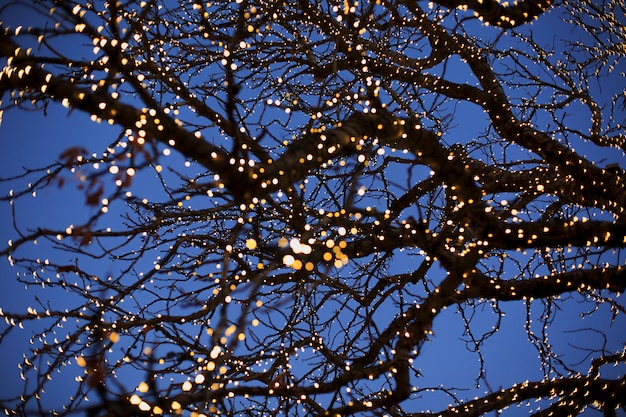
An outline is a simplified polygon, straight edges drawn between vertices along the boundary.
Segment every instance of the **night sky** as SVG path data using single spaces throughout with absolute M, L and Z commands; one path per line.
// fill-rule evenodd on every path
M 529 342 L 525 327 L 527 311 L 520 302 L 500 303 L 505 314 L 501 331 L 494 335 L 481 351 L 487 362 L 485 366 L 489 388 L 482 381 L 479 387 L 474 387 L 479 371 L 479 356 L 471 351 L 471 343 L 463 343 L 464 331 L 457 308 L 450 308 L 439 316 L 434 323 L 432 341 L 424 345 L 419 367 L 423 376 L 421 385 L 433 387 L 454 385 L 471 389 L 462 392 L 461 396 L 470 398 L 486 391 L 499 389 L 527 379 L 540 380 L 543 374 L 536 351 Z M 119 128 L 90 122 L 89 116 L 77 110 L 70 111 L 57 103 L 50 103 L 45 112 L 14 108 L 4 113 L 0 133 L 0 178 L 12 177 L 28 169 L 40 168 L 59 158 L 64 150 L 73 146 L 85 147 L 91 152 L 99 152 L 117 139 Z M 39 227 L 64 228 L 71 224 L 79 224 L 96 213 L 97 208 L 86 206 L 84 190 L 78 189 L 79 181 L 69 178 L 61 187 L 55 184 L 38 191 L 35 196 L 19 198 L 10 206 L 7 201 L 0 202 L 0 239 L 3 247 L 8 240 L 17 238 L 11 210 L 15 211 L 15 223 L 21 232 Z M 586 348 L 595 348 L 604 342 L 600 330 L 611 337 L 606 342 L 606 351 L 618 351 L 626 340 L 626 319 L 622 313 L 617 316 L 611 327 L 607 327 L 611 313 L 606 305 L 600 305 L 599 310 L 590 316 L 586 316 L 588 305 L 579 303 L 576 297 L 564 296 L 555 318 L 556 325 L 549 329 L 551 342 L 562 347 L 562 361 L 569 364 L 588 360 Z M 22 392 L 18 366 L 23 354 L 31 348 L 27 341 L 33 330 L 28 326 L 23 330 L 14 329 L 0 345 L 0 389 L 3 397 Z M 21 271 L 10 266 L 5 257 L 0 262 L 0 306 L 3 311 L 26 312 L 30 306 L 42 310 L 37 300 L 45 305 L 48 292 L 40 288 L 24 289 L 24 285 L 17 282 L 16 277 Z M 75 376 L 83 371 L 70 364 L 65 371 L 55 377 L 57 383 L 51 384 L 45 403 L 54 407 L 62 396 L 71 395 Z M 624 155 L 618 151 L 590 146 L 577 151 L 588 155 L 602 166 L 614 162 L 625 163 Z M 70 253 L 54 253 L 49 242 L 23 247 L 21 253 L 43 258 L 55 256 L 70 263 L 75 256 Z M 163 196 L 155 172 L 142 172 L 133 186 L 140 188 L 143 195 Z M 443 394 L 428 397 L 432 404 L 415 400 L 415 410 L 445 408 L 450 399 Z M 486 308 L 473 323 L 487 330 L 495 324 L 492 311 Z M 185 168 L 181 157 L 173 155 L 161 160 L 185 172 L 195 172 L 196 166 L 192 163 Z M 0 195 L 7 196 L 12 189 L 19 190 L 27 181 L 0 182 Z M 472 114 L 467 114 L 459 120 L 456 134 L 461 135 L 471 129 Z M 54 305 L 72 304 L 72 295 L 55 291 L 55 298 L 49 301 Z M 125 207 L 115 206 L 105 218 L 114 225 L 119 225 L 119 214 Z M 625 375 L 624 366 L 603 370 L 608 375 Z M 543 310 L 537 300 L 531 311 L 531 319 L 537 319 Z M 408 270 L 410 266 L 400 263 L 393 266 L 399 271 Z M 537 405 L 531 403 L 528 410 L 519 410 L 519 415 L 525 415 Z M 624 82 L 616 74 L 615 82 Z M 554 18 L 549 14 L 543 17 L 547 20 Z M 551 27 L 549 23 L 543 22 L 545 28 Z M 2 322 L 0 332 L 7 327 Z M 115 269 L 114 263 L 107 268 Z M 134 380 L 127 384 L 130 389 Z

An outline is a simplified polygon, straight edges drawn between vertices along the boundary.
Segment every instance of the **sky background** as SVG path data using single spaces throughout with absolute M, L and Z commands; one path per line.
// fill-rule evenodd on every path
M 0 137 L 4 150 L 0 155 L 0 177 L 6 178 L 25 168 L 37 168 L 56 159 L 63 149 L 79 145 L 95 150 L 113 140 L 117 134 L 117 128 L 91 122 L 88 116 L 77 111 L 71 112 L 59 105 L 50 105 L 47 118 L 38 113 L 16 110 L 5 113 L 0 132 Z M 501 303 L 507 314 L 502 327 L 506 330 L 494 336 L 482 353 L 488 358 L 487 369 L 488 380 L 498 384 L 494 389 L 520 382 L 520 375 L 531 380 L 542 378 L 536 353 L 529 343 L 524 327 L 525 313 L 523 305 L 515 303 Z M 428 386 L 448 385 L 471 386 L 477 376 L 479 367 L 477 356 L 464 350 L 459 340 L 464 331 L 455 309 L 448 309 L 434 323 L 435 333 L 432 342 L 425 345 L 422 356 L 430 359 L 419 364 Z M 16 221 L 21 230 L 42 225 L 63 228 L 70 224 L 79 224 L 94 212 L 94 208 L 85 207 L 83 193 L 75 189 L 75 185 L 69 183 L 62 188 L 50 187 L 38 192 L 36 196 L 15 200 Z M 581 347 L 597 347 L 601 339 L 592 329 L 573 335 L 567 332 L 582 328 L 603 330 L 610 334 L 624 336 L 615 338 L 615 342 L 626 339 L 626 322 L 621 314 L 611 328 L 606 328 L 608 309 L 583 320 L 579 314 L 585 311 L 575 302 L 569 302 L 566 310 L 557 312 L 557 325 L 550 329 L 551 340 L 558 345 L 565 336 L 569 342 L 577 339 Z M 21 360 L 22 353 L 31 347 L 27 341 L 32 328 L 12 333 L 0 346 L 0 393 L 20 393 L 21 387 L 17 365 Z M 12 268 L 5 257 L 0 262 L 1 291 L 0 306 L 4 311 L 21 312 L 34 305 L 33 296 L 48 294 L 36 288 L 25 291 L 24 286 L 15 280 L 17 268 Z M 58 376 L 58 383 L 49 386 L 50 402 L 55 403 L 59 395 L 67 394 L 68 385 L 73 382 L 74 372 L 70 369 Z M 15 236 L 11 223 L 11 212 L 8 204 L 0 204 L 0 218 L 2 222 L 0 237 L 3 244 Z M 29 246 L 28 251 L 44 258 L 50 254 L 47 245 Z M 584 358 L 586 352 L 573 349 L 562 360 L 575 362 Z M 493 316 L 490 311 L 485 311 L 484 326 L 493 326 Z M 5 183 L 0 183 L 0 194 L 7 195 L 8 191 Z M 182 160 L 172 156 L 170 160 L 180 168 Z M 73 259 L 71 254 L 61 254 L 61 258 Z M 614 372 L 623 374 L 624 370 L 616 368 Z M 441 393 L 442 404 L 448 401 Z M 618 349 L 619 345 L 613 345 L 609 350 Z M 477 393 L 487 388 L 481 385 Z M 419 401 L 418 410 L 425 406 Z M 431 408 L 436 409 L 440 404 L 433 404 Z M 62 304 L 64 300 L 57 300 L 56 304 Z M 155 181 L 155 191 L 160 191 Z M 109 219 L 115 221 L 114 214 Z
M 15 109 L 4 114 L 0 132 L 0 178 L 11 177 L 25 168 L 38 168 L 58 158 L 62 151 L 72 146 L 81 146 L 99 153 L 108 144 L 114 141 L 119 132 L 118 128 L 92 123 L 86 114 L 75 111 L 71 112 L 56 103 L 47 108 L 48 117 L 44 117 L 41 113 Z M 523 304 L 515 303 L 501 303 L 507 314 L 502 327 L 506 330 L 496 335 L 483 351 L 483 355 L 488 358 L 487 376 L 494 390 L 527 379 L 540 379 L 542 375 L 537 359 L 537 355 L 528 341 L 524 326 L 526 317 Z M 454 385 L 471 387 L 479 368 L 477 356 L 466 351 L 458 341 L 464 332 L 457 314 L 452 308 L 440 315 L 434 324 L 435 334 L 431 343 L 426 344 L 421 358 L 429 358 L 420 364 L 425 386 Z M 97 209 L 84 206 L 84 194 L 70 182 L 61 188 L 51 187 L 38 191 L 36 197 L 21 198 L 15 202 L 16 221 L 20 230 L 41 226 L 65 227 L 71 224 L 80 224 Z M 557 312 L 557 325 L 550 329 L 551 340 L 556 344 L 575 341 L 582 347 L 597 347 L 602 338 L 592 329 L 602 330 L 613 336 L 608 345 L 607 350 L 617 350 L 626 339 L 626 321 L 623 315 L 618 316 L 612 327 L 606 327 L 609 310 L 601 306 L 599 312 L 583 320 L 580 316 L 586 308 L 573 300 L 566 303 L 567 308 Z M 15 365 L 21 361 L 22 353 L 29 349 L 28 338 L 32 329 L 14 332 L 0 344 L 0 391 L 3 395 L 20 392 L 19 368 Z M 15 277 L 19 271 L 11 267 L 6 258 L 0 260 L 0 306 L 4 311 L 19 312 L 31 307 L 35 295 L 48 293 L 33 289 L 25 291 L 23 285 L 16 282 Z M 0 240 L 3 244 L 16 237 L 12 224 L 11 206 L 0 202 Z M 60 395 L 67 393 L 77 370 L 72 368 L 58 376 L 58 383 L 51 385 L 48 400 L 52 406 Z M 609 150 L 602 150 L 590 146 L 588 151 L 578 151 L 582 154 L 588 153 L 594 160 L 623 161 L 623 155 Z M 155 177 L 147 173 L 136 182 L 142 186 L 154 186 L 155 193 L 161 192 Z M 566 363 L 582 360 L 588 352 L 572 349 L 562 358 Z M 425 404 L 414 399 L 416 409 L 438 409 L 448 402 L 442 394 L 440 403 Z M 49 245 L 31 246 L 26 250 L 43 258 L 50 255 Z M 486 310 L 482 324 L 487 328 L 493 324 L 492 312 Z M 1 182 L 0 195 L 7 195 L 10 188 L 18 188 L 15 183 L 8 184 Z M 166 160 L 181 169 L 182 159 L 174 156 Z M 615 368 L 604 372 L 624 375 L 624 368 Z M 61 305 L 72 300 L 56 299 L 51 301 Z M 70 262 L 72 254 L 60 254 Z M 569 332 L 582 328 L 589 329 L 573 334 Z M 486 390 L 485 386 L 476 389 L 476 394 Z M 116 221 L 112 213 L 108 221 Z M 537 314 L 542 310 L 534 309 L 532 314 Z M 525 415 L 527 410 L 522 410 L 520 415 Z

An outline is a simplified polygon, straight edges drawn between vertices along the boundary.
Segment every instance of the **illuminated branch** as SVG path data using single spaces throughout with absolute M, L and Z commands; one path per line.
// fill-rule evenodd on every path
M 606 290 L 616 293 L 623 293 L 626 289 L 626 268 L 622 267 L 614 268 L 596 268 L 588 270 L 580 270 L 564 272 L 560 274 L 510 281 L 471 274 L 465 282 L 465 288 L 450 298 L 451 302 L 461 302 L 478 298 L 492 298 L 504 301 L 535 299 L 551 297 L 574 291 L 583 291 Z
M 49 97 L 67 106 L 71 106 L 103 120 L 118 124 L 126 128 L 143 132 L 144 136 L 155 139 L 174 148 L 182 154 L 221 174 L 225 181 L 246 182 L 246 176 L 241 174 L 228 160 L 228 155 L 222 150 L 201 139 L 201 137 L 182 128 L 161 110 L 138 109 L 106 95 L 99 95 L 91 91 L 77 88 L 72 82 L 63 79 L 41 69 L 35 58 L 29 55 L 15 44 L 6 34 L 0 33 L 0 55 L 7 58 L 14 68 L 3 72 L 0 81 L 0 91 L 17 90 L 41 91 Z
M 458 8 L 464 10 L 470 9 L 474 11 L 474 15 L 487 24 L 500 27 L 506 29 L 518 26 L 536 19 L 551 6 L 551 0 L 525 0 L 511 4 L 501 2 L 497 0 L 472 0 L 468 1 L 460 0 L 435 0 L 435 2 L 445 7 L 452 8 Z

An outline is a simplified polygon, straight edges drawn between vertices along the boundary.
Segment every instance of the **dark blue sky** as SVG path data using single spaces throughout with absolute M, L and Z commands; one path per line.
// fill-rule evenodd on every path
M 66 147 L 81 146 L 94 150 L 111 141 L 117 133 L 115 127 L 93 124 L 86 115 L 77 111 L 71 112 L 58 105 L 50 105 L 47 118 L 38 113 L 15 110 L 5 113 L 0 132 L 0 138 L 6 146 L 0 157 L 0 177 L 4 178 L 21 172 L 22 168 L 36 168 L 55 160 Z M 525 329 L 525 310 L 522 304 L 513 302 L 500 304 L 506 313 L 501 332 L 497 333 L 481 352 L 487 359 L 486 372 L 493 389 L 505 387 L 525 379 L 541 379 L 542 373 L 536 352 L 529 343 Z M 468 352 L 459 341 L 463 334 L 463 328 L 457 310 L 451 307 L 435 321 L 432 342 L 425 344 L 420 365 L 424 386 L 454 386 L 472 387 L 479 371 L 478 355 Z M 62 187 L 50 187 L 36 193 L 36 197 L 26 197 L 15 201 L 16 222 L 21 231 L 41 226 L 64 228 L 70 224 L 77 224 L 94 214 L 94 208 L 85 207 L 83 193 L 75 188 L 77 184 L 70 181 Z M 596 348 L 603 339 L 593 330 L 602 330 L 614 337 L 607 346 L 608 351 L 618 349 L 626 333 L 626 321 L 623 314 L 618 316 L 612 327 L 606 327 L 609 312 L 606 306 L 600 306 L 600 312 L 584 320 L 579 316 L 588 308 L 572 299 L 557 314 L 556 321 L 558 325 L 550 328 L 550 339 L 554 345 L 577 342 L 581 348 Z M 0 346 L 0 389 L 4 394 L 21 392 L 18 364 L 23 353 L 31 347 L 27 341 L 32 329 L 27 326 L 25 330 L 13 332 Z M 3 259 L 0 263 L 2 286 L 0 293 L 0 305 L 4 311 L 23 312 L 30 306 L 36 307 L 34 295 L 46 300 L 47 291 L 36 287 L 25 292 L 23 284 L 16 283 L 15 276 L 19 271 Z M 70 369 L 56 377 L 58 382 L 49 386 L 50 405 L 67 393 L 75 376 L 75 370 Z M 5 242 L 16 237 L 11 225 L 10 205 L 3 203 L 0 207 L 2 221 L 1 240 Z M 25 251 L 28 255 L 44 258 L 50 255 L 49 245 L 43 242 L 37 246 L 30 245 Z M 562 359 L 569 364 L 583 359 L 588 352 L 570 348 Z M 492 312 L 488 308 L 477 322 L 486 329 L 495 324 Z M 447 397 L 441 393 L 440 402 L 427 406 L 435 411 L 448 402 Z M 0 194 L 8 195 L 7 183 L 0 183 Z M 624 369 L 614 368 L 606 371 L 623 375 Z M 64 305 L 65 299 L 52 299 L 53 304 Z M 537 308 L 531 311 L 536 320 L 541 309 Z M 488 389 L 483 385 L 475 393 L 475 396 Z M 68 262 L 73 258 L 71 254 L 61 254 Z M 416 410 L 425 406 L 422 402 L 416 402 Z M 181 165 L 181 159 L 172 157 L 172 161 Z M 574 334 L 568 333 L 582 328 L 588 329 Z M 111 214 L 111 221 L 115 222 L 115 214 Z M 429 401 L 433 401 L 434 395 L 429 394 Z M 397 269 L 405 269 L 401 263 Z
M 420 383 L 424 387 L 451 386 L 467 387 L 471 390 L 460 395 L 470 398 L 490 389 L 503 388 L 528 379 L 539 380 L 543 374 L 537 353 L 529 342 L 525 327 L 527 315 L 523 304 L 512 302 L 499 305 L 506 312 L 501 329 L 481 351 L 487 361 L 485 367 L 490 387 L 472 388 L 479 371 L 478 356 L 468 351 L 460 339 L 466 336 L 456 308 L 450 308 L 435 319 L 433 341 L 424 345 L 419 365 L 423 378 Z M 118 136 L 119 128 L 91 123 L 89 116 L 77 110 L 70 112 L 59 104 L 50 103 L 45 118 L 42 113 L 15 109 L 5 112 L 0 130 L 0 141 L 3 149 L 0 155 L 0 179 L 22 173 L 22 168 L 36 169 L 58 159 L 63 150 L 73 146 L 86 147 L 89 151 L 100 152 Z M 611 336 L 606 345 L 606 351 L 615 351 L 623 347 L 626 333 L 626 319 L 623 314 L 618 315 L 612 326 L 608 327 L 610 312 L 606 305 L 599 305 L 599 311 L 584 319 L 580 315 L 587 312 L 588 306 L 566 296 L 554 319 L 558 325 L 550 328 L 550 339 L 554 345 L 563 345 L 565 354 L 561 359 L 566 363 L 575 363 L 584 360 L 588 352 L 583 348 L 594 348 L 603 342 L 599 330 Z M 41 227 L 65 228 L 71 224 L 79 224 L 95 213 L 96 208 L 86 206 L 84 192 L 77 189 L 79 182 L 70 178 L 63 187 L 53 186 L 37 191 L 36 196 L 20 198 L 14 202 L 15 221 L 20 231 Z M 0 389 L 4 395 L 20 392 L 18 361 L 30 347 L 28 339 L 32 331 L 28 326 L 23 330 L 14 330 L 0 346 Z M 39 309 L 34 297 L 46 300 L 47 290 L 39 288 L 26 289 L 14 279 L 20 271 L 11 267 L 5 258 L 0 263 L 0 306 L 4 311 L 25 312 L 29 306 Z M 50 385 L 47 400 L 53 406 L 62 395 L 72 392 L 71 386 L 78 370 L 70 365 L 66 372 L 56 376 L 56 383 Z M 578 151 L 604 164 L 619 161 L 624 166 L 624 155 L 620 152 L 586 145 Z M 16 238 L 10 204 L 0 202 L 0 241 L 3 245 L 10 239 Z M 156 175 L 147 170 L 135 183 L 144 195 L 162 194 Z M 21 249 L 21 253 L 44 259 L 52 254 L 49 242 L 41 242 L 39 246 L 29 245 Z M 450 400 L 442 394 L 439 398 L 430 394 L 428 405 L 414 398 L 415 410 L 444 408 Z M 495 324 L 492 311 L 485 306 L 484 312 L 478 312 L 474 327 L 487 330 Z M 0 182 L 0 195 L 8 195 L 10 189 L 24 187 L 24 181 Z M 54 305 L 72 304 L 73 296 L 55 292 Z M 171 156 L 161 162 L 176 165 L 176 169 L 193 171 L 195 167 L 182 168 L 182 158 Z M 472 116 L 458 120 L 457 135 L 469 131 L 465 126 Z M 409 270 L 411 259 L 407 257 L 393 267 L 398 271 Z M 537 320 L 542 311 L 539 302 L 534 302 L 530 319 Z M 117 206 L 105 219 L 112 224 L 117 224 Z M 605 369 L 606 375 L 625 374 L 626 368 Z M 64 262 L 71 262 L 73 254 L 61 253 Z M 523 409 L 519 415 L 526 415 L 529 410 Z M 125 381 L 129 387 L 137 382 Z M 624 264 L 625 259 L 618 259 L 617 263 Z M 566 346 L 576 344 L 579 349 Z

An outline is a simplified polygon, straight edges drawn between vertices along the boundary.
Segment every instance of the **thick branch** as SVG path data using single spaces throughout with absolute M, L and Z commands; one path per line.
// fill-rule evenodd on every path
M 497 0 L 435 0 L 435 2 L 445 7 L 452 8 L 471 9 L 478 18 L 488 24 L 504 28 L 512 28 L 529 22 L 536 18 L 547 10 L 551 4 L 551 0 L 524 0 L 520 2 L 504 3 Z
M 228 153 L 212 145 L 180 126 L 160 109 L 155 109 L 156 113 L 151 114 L 147 108 L 141 110 L 105 95 L 95 93 L 89 90 L 79 88 L 72 82 L 43 70 L 34 58 L 29 56 L 6 35 L 2 33 L 0 37 L 0 55 L 7 58 L 10 66 L 0 76 L 0 91 L 14 90 L 23 91 L 39 91 L 48 97 L 67 106 L 73 107 L 104 120 L 111 121 L 128 129 L 144 131 L 146 136 L 172 147 L 185 156 L 196 161 L 208 169 L 219 174 L 226 185 L 233 190 L 232 184 L 245 184 L 249 182 L 246 174 L 237 171 L 237 167 L 230 163 Z
M 472 299 L 485 298 L 506 301 L 529 299 L 538 299 L 557 296 L 564 293 L 576 291 L 607 290 L 616 293 L 623 293 L 626 289 L 626 268 L 620 266 L 612 268 L 599 268 L 570 271 L 564 273 L 513 281 L 494 278 L 487 279 L 483 276 L 475 274 L 469 276 L 465 283 L 465 288 L 450 298 L 450 304 L 462 302 Z
M 476 417 L 484 415 L 492 411 L 503 409 L 518 403 L 531 399 L 556 396 L 567 400 L 553 409 L 551 415 L 563 416 L 570 415 L 566 407 L 569 402 L 582 408 L 586 405 L 596 402 L 612 409 L 621 405 L 626 397 L 626 379 L 616 380 L 602 379 L 590 377 L 572 377 L 546 381 L 534 382 L 526 382 L 508 389 L 499 391 L 481 398 L 476 399 L 461 405 L 451 407 L 435 415 L 446 417 L 451 416 Z M 414 413 L 412 417 L 424 417 L 433 415 L 424 413 Z

